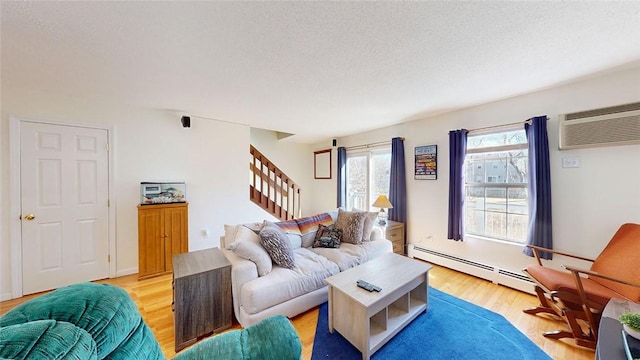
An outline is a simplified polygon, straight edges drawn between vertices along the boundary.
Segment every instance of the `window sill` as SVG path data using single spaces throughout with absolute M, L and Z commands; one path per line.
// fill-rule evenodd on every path
M 496 243 L 508 245 L 515 246 L 522 248 L 526 247 L 526 243 L 521 243 L 504 240 L 497 239 L 493 238 L 485 237 L 473 234 L 464 234 L 464 239 L 467 240 L 467 239 L 472 240 L 488 241 Z

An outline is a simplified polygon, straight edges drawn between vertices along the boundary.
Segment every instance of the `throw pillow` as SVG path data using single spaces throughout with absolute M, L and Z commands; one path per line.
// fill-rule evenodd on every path
M 234 238 L 226 241 L 232 241 L 227 248 L 232 251 L 237 255 L 243 258 L 255 262 L 259 276 L 263 276 L 269 273 L 272 269 L 272 261 L 270 255 L 261 245 L 259 235 L 248 228 L 244 226 L 240 225 L 236 231 Z
M 295 260 L 292 247 L 288 237 L 279 226 L 266 220 L 259 234 L 262 245 L 270 255 L 272 260 L 278 265 L 285 268 L 291 269 L 295 267 Z
M 293 249 L 300 248 L 302 243 L 302 235 L 299 229 L 298 224 L 296 220 L 291 220 L 287 221 L 273 223 L 282 229 L 284 233 L 288 236 L 290 243 Z
M 345 211 L 340 208 L 335 226 L 343 232 L 342 241 L 347 243 L 356 244 L 362 244 L 364 224 L 367 213 L 368 212 Z
M 296 219 L 300 232 L 302 235 L 301 242 L 302 240 L 302 247 L 311 247 L 315 240 L 317 232 L 320 224 L 329 226 L 335 222 L 329 213 L 322 213 L 313 216 Z
M 363 237 L 362 241 L 365 242 L 371 241 L 371 235 L 373 228 L 375 225 L 377 221 L 378 216 L 378 212 L 367 212 L 363 229 Z M 351 210 L 358 212 L 364 211 L 354 208 Z
M 342 235 L 342 231 L 334 226 L 335 225 L 326 226 L 322 224 L 319 224 L 318 227 L 313 245 L 314 248 L 320 247 L 329 248 L 339 248 L 341 240 Z
M 377 221 L 378 213 L 376 212 L 367 212 L 365 218 L 365 220 L 363 228 L 363 242 L 367 242 L 371 240 L 371 235 L 373 228 L 375 225 Z

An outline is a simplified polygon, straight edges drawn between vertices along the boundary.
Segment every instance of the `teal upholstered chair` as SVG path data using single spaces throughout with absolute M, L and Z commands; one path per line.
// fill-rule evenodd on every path
M 25 302 L 0 317 L 0 359 L 121 359 L 125 360 L 146 359 L 165 359 L 163 354 L 153 334 L 142 318 L 134 302 L 123 289 L 106 284 L 83 283 L 61 288 Z M 285 316 L 274 316 L 245 329 L 231 331 L 212 337 L 194 345 L 177 355 L 175 360 L 210 359 L 260 359 L 297 360 L 301 358 L 302 347 L 295 329 Z
M 300 360 L 302 352 L 302 346 L 296 331 L 290 321 L 283 315 L 276 315 L 241 330 L 229 331 L 204 340 L 178 354 L 173 360 L 221 360 L 234 359 L 257 360 Z
M 164 359 L 163 354 L 153 334 L 142 318 L 135 304 L 128 294 L 121 288 L 105 284 L 83 283 L 61 288 L 21 304 L 0 318 L 0 357 L 14 359 L 31 358 L 53 359 L 69 350 L 65 357 L 83 359 Z

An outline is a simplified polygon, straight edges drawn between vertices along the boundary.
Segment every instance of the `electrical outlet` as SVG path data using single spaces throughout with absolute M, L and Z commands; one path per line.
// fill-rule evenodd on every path
M 202 238 L 207 239 L 209 237 L 209 233 L 208 228 L 207 230 L 206 228 L 201 230 L 201 234 Z
M 562 160 L 562 167 L 565 168 L 579 168 L 581 164 L 580 158 L 578 157 L 563 157 Z

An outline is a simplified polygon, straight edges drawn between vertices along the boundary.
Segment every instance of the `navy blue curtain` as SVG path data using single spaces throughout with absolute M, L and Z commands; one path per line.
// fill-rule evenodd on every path
M 547 116 L 541 116 L 530 119 L 531 124 L 525 123 L 525 128 L 528 144 L 528 154 L 529 176 L 528 182 L 529 212 L 530 217 L 527 238 L 527 244 L 552 249 L 552 224 L 550 167 L 547 127 Z M 552 253 L 546 252 L 541 252 L 540 257 L 547 259 L 552 259 Z M 534 256 L 530 248 L 526 247 L 523 251 L 527 256 Z
M 389 220 L 390 220 L 406 223 L 407 218 L 406 213 L 407 204 L 406 197 L 406 179 L 405 164 L 404 139 L 396 136 L 392 141 L 391 162 L 390 179 L 389 200 L 393 206 L 393 208 L 389 209 Z
M 467 135 L 468 131 L 464 129 L 449 131 L 449 158 L 450 162 L 449 173 L 449 202 L 448 225 L 448 239 L 459 241 L 463 240 L 464 228 L 464 200 L 465 196 L 464 191 L 464 164 L 466 152 Z
M 338 147 L 337 152 L 337 207 L 341 207 L 346 208 L 346 147 Z

